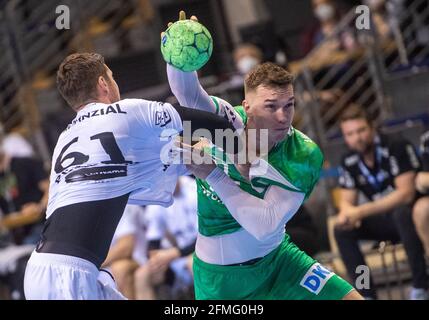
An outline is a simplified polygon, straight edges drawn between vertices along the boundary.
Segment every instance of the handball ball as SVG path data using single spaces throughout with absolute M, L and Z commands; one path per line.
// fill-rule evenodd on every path
M 198 70 L 206 64 L 212 54 L 213 48 L 213 40 L 208 30 L 203 25 L 196 21 L 190 20 L 179 20 L 171 25 L 165 32 L 161 41 L 161 50 L 164 60 L 172 66 L 185 72 L 189 72 Z

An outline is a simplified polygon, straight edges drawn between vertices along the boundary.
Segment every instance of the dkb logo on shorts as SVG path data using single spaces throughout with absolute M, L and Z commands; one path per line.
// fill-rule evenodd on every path
M 308 271 L 300 283 L 300 285 L 316 295 L 318 295 L 323 288 L 327 282 L 334 274 L 334 273 L 328 270 L 318 263 L 315 263 Z

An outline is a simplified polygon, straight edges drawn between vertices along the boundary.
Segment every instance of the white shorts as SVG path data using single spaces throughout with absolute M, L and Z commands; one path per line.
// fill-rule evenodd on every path
M 116 289 L 115 281 L 105 272 L 100 272 L 95 265 L 88 261 L 80 258 L 65 255 L 45 253 L 38 253 L 33 251 L 26 267 L 24 282 L 24 289 L 26 300 L 123 300 L 127 299 Z

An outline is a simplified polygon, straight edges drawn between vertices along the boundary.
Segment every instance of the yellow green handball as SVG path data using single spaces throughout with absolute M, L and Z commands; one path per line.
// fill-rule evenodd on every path
M 165 32 L 161 40 L 161 51 L 165 61 L 176 68 L 186 72 L 190 72 L 198 70 L 204 66 L 210 58 L 213 50 L 213 41 L 210 33 L 203 25 L 196 21 L 192 20 L 179 20 L 171 25 Z

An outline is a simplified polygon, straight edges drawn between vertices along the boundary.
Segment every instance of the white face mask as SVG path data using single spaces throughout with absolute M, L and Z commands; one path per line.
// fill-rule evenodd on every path
M 334 17 L 335 11 L 333 6 L 328 4 L 321 4 L 316 7 L 314 13 L 317 18 L 321 21 L 323 22 L 331 19 Z
M 237 64 L 237 68 L 240 73 L 244 75 L 245 75 L 250 72 L 253 68 L 259 64 L 258 58 L 257 60 L 256 58 L 249 56 L 247 56 L 240 59 Z

